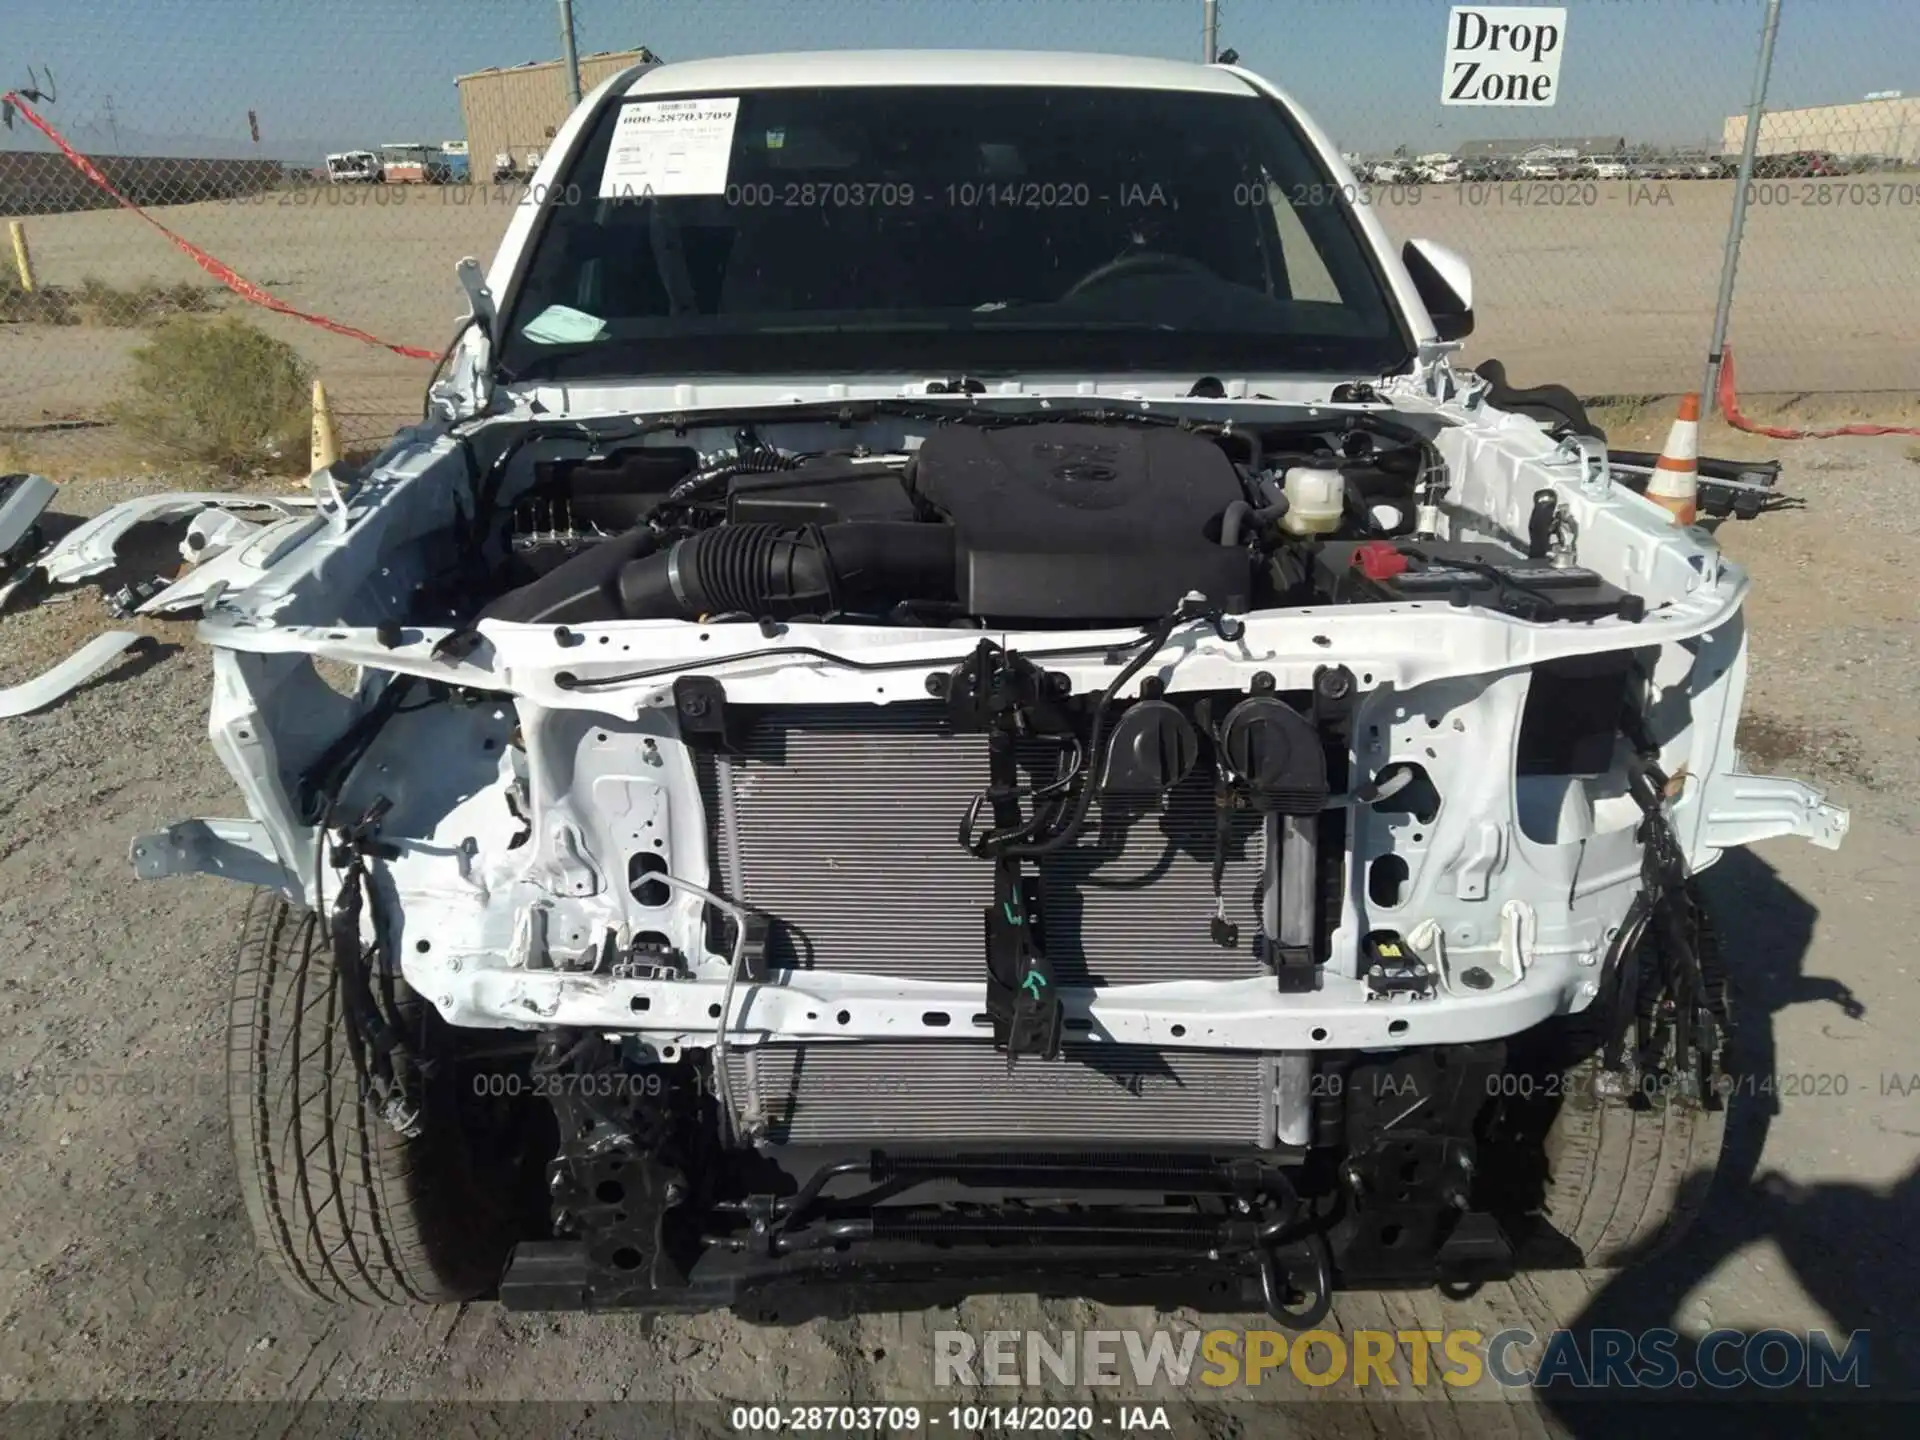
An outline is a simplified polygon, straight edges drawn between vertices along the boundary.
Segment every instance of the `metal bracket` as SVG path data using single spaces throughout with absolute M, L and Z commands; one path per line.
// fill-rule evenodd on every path
M 1540 461 L 1542 465 L 1555 466 L 1577 464 L 1581 466 L 1580 485 L 1583 492 L 1593 498 L 1604 498 L 1610 494 L 1613 483 L 1610 458 L 1605 444 L 1592 436 L 1576 433 L 1570 433 L 1563 437 L 1556 452 Z
M 300 888 L 275 851 L 265 825 L 250 820 L 192 819 L 175 823 L 164 830 L 137 836 L 131 843 L 130 857 L 138 879 L 149 880 L 200 873 L 279 890 L 294 899 L 300 898 Z
M 579 829 L 565 815 L 556 815 L 549 818 L 545 843 L 527 868 L 528 880 L 555 896 L 587 897 L 601 893 L 603 886 L 600 874 L 588 858 Z
M 449 421 L 484 412 L 492 398 L 492 347 L 497 321 L 497 304 L 485 278 L 485 270 L 474 257 L 468 256 L 456 263 L 456 276 L 466 296 L 469 308 L 468 327 L 479 332 L 480 339 L 477 354 L 467 346 L 465 330 L 453 346 L 448 375 L 432 384 L 429 391 L 430 402 L 442 418 Z
M 497 309 L 493 295 L 486 282 L 484 270 L 475 257 L 467 256 L 456 263 L 456 276 L 468 300 L 471 318 L 479 324 L 484 334 L 491 337 L 496 323 Z
M 1463 900 L 1483 900 L 1487 897 L 1489 877 L 1501 866 L 1504 858 L 1506 834 L 1504 826 L 1482 822 L 1470 832 L 1452 866 L 1456 879 L 1456 895 Z
M 738 754 L 740 750 L 737 719 L 729 709 L 724 685 L 712 676 L 700 674 L 683 674 L 675 679 L 672 687 L 677 721 L 683 742 L 692 747 L 704 748 L 726 754 Z
M 330 532 L 337 537 L 346 534 L 349 507 L 334 466 L 326 466 L 312 472 L 307 481 L 318 511 L 326 519 Z
M 1701 816 L 1699 838 L 1703 846 L 1717 850 L 1747 845 L 1759 840 L 1782 836 L 1802 836 L 1823 849 L 1838 849 L 1848 830 L 1851 816 L 1846 809 L 1825 802 L 1824 793 L 1802 782 L 1784 777 L 1757 776 L 1738 772 L 1720 772 L 1708 778 L 1698 803 Z

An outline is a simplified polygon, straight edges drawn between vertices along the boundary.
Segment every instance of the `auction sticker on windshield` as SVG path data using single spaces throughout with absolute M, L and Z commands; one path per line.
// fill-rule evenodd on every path
M 600 187 L 599 198 L 724 194 L 726 189 L 729 161 L 739 103 L 737 96 L 696 99 L 628 102 L 618 117 Z

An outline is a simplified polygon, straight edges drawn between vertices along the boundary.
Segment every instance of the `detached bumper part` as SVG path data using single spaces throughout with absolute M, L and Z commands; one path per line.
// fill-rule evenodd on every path
M 146 638 L 134 632 L 110 631 L 96 637 L 67 659 L 34 679 L 0 692 L 0 718 L 14 718 L 51 706 L 108 669 L 118 658 Z
M 57 493 L 57 488 L 43 476 L 30 474 L 0 475 L 0 566 L 8 562 L 12 551 L 30 535 L 39 517 Z
M 0 475 L 0 611 L 4 611 L 8 600 L 35 572 L 31 557 L 40 547 L 38 520 L 57 492 L 55 486 L 43 477 L 29 474 Z

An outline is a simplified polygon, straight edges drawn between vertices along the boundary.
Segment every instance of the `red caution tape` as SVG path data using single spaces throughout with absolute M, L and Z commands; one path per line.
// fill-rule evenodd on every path
M 1729 425 L 1741 431 L 1782 440 L 1855 436 L 1920 435 L 1920 427 L 1910 427 L 1857 424 L 1825 429 L 1800 429 L 1764 426 L 1749 421 L 1739 410 L 1735 394 L 1733 355 L 1728 345 L 1723 351 L 1718 387 L 1718 401 L 1719 409 Z
M 156 220 L 147 211 L 121 193 L 88 158 L 73 148 L 64 137 L 16 94 L 8 91 L 3 98 L 43 135 L 95 186 L 164 235 L 173 245 L 191 258 L 200 268 L 243 299 L 267 309 L 410 358 L 433 361 L 440 357 L 435 351 L 388 342 L 366 332 L 328 318 L 300 310 L 284 302 Z

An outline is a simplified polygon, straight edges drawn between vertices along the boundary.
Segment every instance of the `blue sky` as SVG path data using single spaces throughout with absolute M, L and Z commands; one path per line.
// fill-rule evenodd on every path
M 53 68 L 59 97 L 47 112 L 88 149 L 137 148 L 151 137 L 214 137 L 245 154 L 247 110 L 258 110 L 268 153 L 461 134 L 454 75 L 559 54 L 555 0 L 6 0 L 0 27 L 0 86 L 25 83 L 28 64 Z M 1744 109 L 1760 30 L 1762 0 L 1570 0 L 1560 103 L 1548 110 L 1446 109 L 1439 104 L 1445 0 L 1221 0 L 1221 43 L 1301 98 L 1346 149 L 1443 149 L 1469 137 L 1621 133 L 1632 139 L 1687 142 L 1718 137 L 1723 116 Z M 647 44 L 669 59 L 759 50 L 897 46 L 968 46 L 1102 50 L 1199 58 L 1202 0 L 575 0 L 582 52 Z M 1886 88 L 1920 94 L 1920 35 L 1911 0 L 1786 0 L 1770 104 L 1834 103 Z

